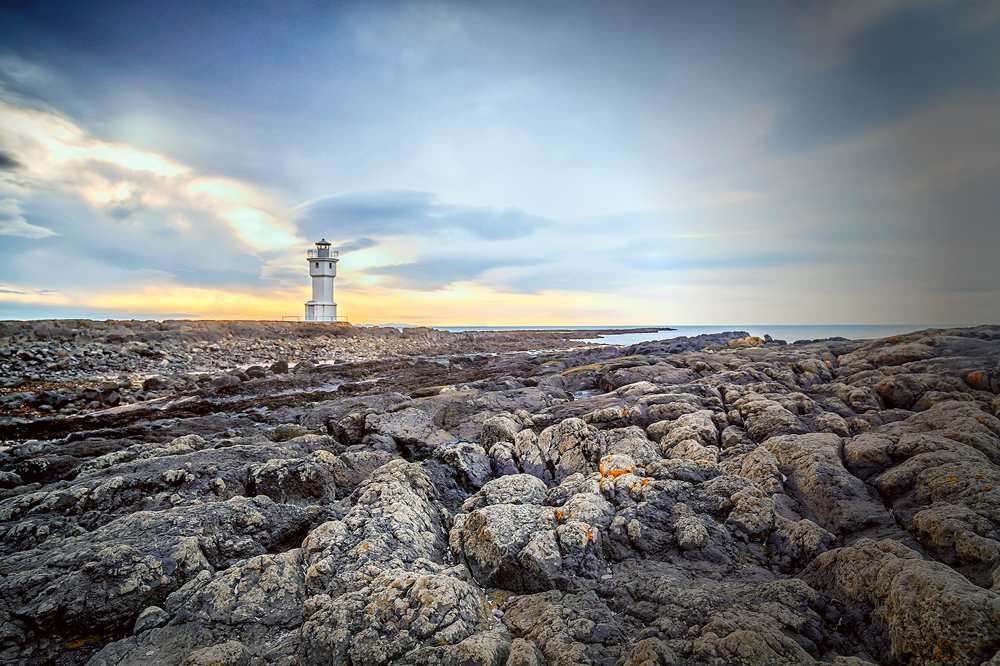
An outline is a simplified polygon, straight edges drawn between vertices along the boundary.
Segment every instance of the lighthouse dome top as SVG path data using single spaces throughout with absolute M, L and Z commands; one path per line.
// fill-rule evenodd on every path
M 307 258 L 311 260 L 319 258 L 326 259 L 332 259 L 336 261 L 339 253 L 330 249 L 331 243 L 322 238 L 316 245 L 316 249 L 309 249 L 307 252 Z

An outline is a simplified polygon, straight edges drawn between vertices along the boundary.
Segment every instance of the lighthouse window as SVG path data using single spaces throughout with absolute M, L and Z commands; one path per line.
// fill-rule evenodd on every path
M 315 265 L 316 268 L 320 267 L 319 266 L 319 262 L 316 262 Z
M 332 263 L 331 261 L 328 265 L 329 268 L 332 268 Z

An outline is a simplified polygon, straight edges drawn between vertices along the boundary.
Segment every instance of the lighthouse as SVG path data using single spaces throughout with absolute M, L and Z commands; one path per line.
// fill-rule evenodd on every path
M 307 253 L 307 260 L 312 281 L 312 300 L 305 303 L 305 321 L 332 322 L 337 321 L 336 304 L 333 300 L 334 294 L 334 280 L 336 276 L 338 259 L 338 251 L 330 251 L 331 244 L 322 238 L 316 245 L 316 249 L 310 249 Z

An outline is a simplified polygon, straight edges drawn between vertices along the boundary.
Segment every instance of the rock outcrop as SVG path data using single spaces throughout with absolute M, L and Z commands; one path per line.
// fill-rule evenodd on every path
M 45 322 L 0 325 L 4 441 L 0 447 L 0 665 L 437 665 L 814 665 L 1000 664 L 1000 328 L 941 329 L 873 341 L 824 340 L 788 345 L 738 333 L 611 347 L 544 349 L 564 337 L 471 334 L 207 323 Z M 36 386 L 41 371 L 102 374 L 85 386 Z M 187 353 L 186 369 L 169 372 Z

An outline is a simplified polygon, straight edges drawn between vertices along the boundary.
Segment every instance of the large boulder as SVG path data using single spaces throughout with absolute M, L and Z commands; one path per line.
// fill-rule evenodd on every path
M 862 539 L 850 546 L 820 554 L 803 574 L 804 579 L 817 589 L 845 602 L 867 604 L 884 624 L 891 644 L 891 658 L 919 666 L 951 663 L 967 666 L 977 666 L 994 655 L 1000 644 L 1000 595 L 976 586 L 944 564 L 925 560 L 916 552 L 893 540 Z
M 376 576 L 368 585 L 354 593 L 333 597 L 324 594 L 310 598 L 304 606 L 299 663 L 305 665 L 352 664 L 358 666 L 376 666 L 393 662 L 415 648 L 457 644 L 485 627 L 492 615 L 483 593 L 474 585 L 446 572 L 438 573 L 389 569 Z
M 851 536 L 868 529 L 881 529 L 889 533 L 897 530 L 895 523 L 882 504 L 867 486 L 845 468 L 839 454 L 842 440 L 835 435 L 824 433 L 809 434 L 774 437 L 762 444 L 773 456 L 781 473 L 788 479 L 784 484 L 786 492 L 798 502 L 802 510 L 802 517 L 811 519 L 835 533 L 845 536 Z

